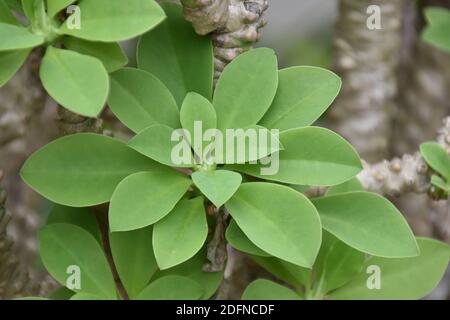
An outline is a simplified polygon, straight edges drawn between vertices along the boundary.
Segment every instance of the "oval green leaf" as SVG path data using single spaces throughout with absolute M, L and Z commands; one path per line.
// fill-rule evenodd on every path
M 419 252 L 414 236 L 405 219 L 395 206 L 386 199 L 374 193 L 362 192 L 351 192 L 314 199 L 313 202 L 319 212 L 324 229 L 331 233 L 338 238 L 350 246 L 360 251 L 376 256 L 395 258 L 417 256 Z
M 116 295 L 115 283 L 106 258 L 99 244 L 91 234 L 77 226 L 66 224 L 51 224 L 41 229 L 38 234 L 40 255 L 44 265 L 49 273 L 60 283 L 65 286 L 70 274 L 68 271 L 71 266 L 75 266 L 79 267 L 80 273 L 80 290 L 74 289 L 74 291 L 88 293 L 112 299 L 115 299 Z
M 43 59 L 40 71 L 40 76 L 44 87 L 51 97 L 64 107 L 80 115 L 90 117 L 96 117 L 105 105 L 109 90 L 109 81 L 108 74 L 102 63 L 98 59 L 69 50 L 65 50 L 49 47 Z
M 30 51 L 28 50 L 20 50 L 16 51 L 12 51 L 0 52 L 0 88 L 11 79 L 21 67 L 25 61 Z
M 279 152 L 279 168 L 270 169 L 270 174 L 261 175 L 261 169 L 265 169 L 269 165 L 231 165 L 230 168 L 258 177 L 268 180 L 294 184 L 305 185 L 328 186 L 342 183 L 356 176 L 362 170 L 362 165 L 357 153 L 349 143 L 337 134 L 325 128 L 313 127 L 293 129 L 282 132 L 279 137 L 282 145 L 284 149 Z M 272 164 L 276 164 L 276 157 L 272 154 L 271 159 Z
M 75 37 L 93 41 L 110 42 L 115 42 L 129 39 L 139 35 L 153 28 L 163 21 L 165 17 L 164 12 L 156 2 L 152 0 L 127 0 L 126 2 L 105 0 L 81 0 L 78 5 L 81 13 L 80 28 L 73 28 L 70 24 L 70 16 L 59 30 L 60 34 L 67 34 Z
M 420 256 L 409 258 L 392 259 L 376 257 L 370 258 L 365 264 L 361 273 L 349 283 L 330 294 L 330 299 L 347 300 L 357 299 L 360 300 L 404 300 L 420 299 L 424 297 L 435 288 L 443 276 L 448 266 L 450 257 L 450 249 L 448 245 L 432 239 L 418 238 L 417 240 L 421 252 Z M 380 287 L 369 289 L 368 284 L 372 280 L 368 278 L 380 275 Z M 375 275 L 375 270 L 381 271 Z
M 153 252 L 152 243 L 152 227 L 147 227 L 142 229 L 125 232 L 114 232 L 110 233 L 110 242 L 111 250 L 115 265 L 121 281 L 131 299 L 135 298 L 148 284 L 151 278 L 158 268 Z
M 230 200 L 226 203 L 226 207 L 241 229 L 251 241 L 264 251 L 274 256 L 297 265 L 309 268 L 313 265 L 321 243 L 321 225 L 318 213 L 310 201 L 302 194 L 284 186 L 268 183 L 257 183 L 244 183 Z
M 27 29 L 23 27 L 5 23 L 0 23 L 0 51 L 5 51 L 25 49 L 36 47 L 44 43 L 46 41 L 42 35 L 33 34 Z
M 182 263 L 193 257 L 202 247 L 208 234 L 208 226 L 202 196 L 191 200 L 181 200 L 175 207 L 166 217 L 156 223 L 154 227 L 153 240 L 153 246 L 156 259 L 158 265 L 161 270 L 167 269 Z
M 224 130 L 230 128 L 243 128 L 257 124 L 269 108 L 272 103 L 275 96 L 278 84 L 278 66 L 277 58 L 273 50 L 266 48 L 260 48 L 251 50 L 239 56 L 225 68 L 217 84 L 214 94 L 213 104 L 216 110 L 219 130 Z
M 238 173 L 225 170 L 216 170 L 214 171 L 200 171 L 194 172 L 191 176 L 194 183 L 205 196 L 218 208 L 227 202 L 238 189 L 242 181 L 242 176 Z
M 114 190 L 121 180 L 133 173 L 143 171 L 161 171 L 166 169 L 153 161 L 141 155 L 118 140 L 105 136 L 87 133 L 83 133 L 60 138 L 48 144 L 33 154 L 25 163 L 21 171 L 21 177 L 33 189 L 45 197 L 56 203 L 76 207 L 90 206 L 108 202 Z
M 269 257 L 271 256 L 259 248 L 252 242 L 248 238 L 240 228 L 234 220 L 232 220 L 229 225 L 225 233 L 226 239 L 231 246 L 236 249 L 242 252 L 256 256 Z
M 443 147 L 436 143 L 423 143 L 420 147 L 421 154 L 424 158 L 429 166 L 442 175 L 448 181 L 450 181 L 450 157 L 446 150 Z
M 331 104 L 339 93 L 341 86 L 341 80 L 337 75 L 330 71 L 316 67 L 303 66 L 284 69 L 279 72 L 279 83 L 277 93 L 273 102 L 270 108 L 261 121 L 260 124 L 268 128 L 275 128 L 283 131 L 289 129 L 308 126 L 315 122 L 326 110 Z
M 47 6 L 47 13 L 49 17 L 53 17 L 61 11 L 73 3 L 77 1 L 75 0 L 46 0 Z
M 189 179 L 174 170 L 169 172 L 142 172 L 131 175 L 124 179 L 117 187 L 111 199 L 109 214 L 109 220 L 111 231 L 127 231 L 139 229 L 155 223 L 160 220 L 165 216 L 174 208 L 176 204 L 187 191 L 191 183 Z
M 179 112 L 175 101 L 172 95 L 162 82 L 152 75 L 144 71 L 130 68 L 126 68 L 116 72 L 111 75 L 111 91 L 108 99 L 108 103 L 115 115 L 128 127 L 136 133 L 154 124 L 163 124 L 173 128 L 179 128 Z
M 180 107 L 188 92 L 195 92 L 209 99 L 212 97 L 213 77 L 214 70 L 213 55 L 213 47 L 209 36 L 200 36 L 196 34 L 190 22 L 186 21 L 183 16 L 181 6 L 171 3 L 161 4 L 167 15 L 167 19 L 160 25 L 153 30 L 142 36 L 139 42 L 138 47 L 137 59 L 139 68 L 147 71 L 155 75 L 170 89 Z

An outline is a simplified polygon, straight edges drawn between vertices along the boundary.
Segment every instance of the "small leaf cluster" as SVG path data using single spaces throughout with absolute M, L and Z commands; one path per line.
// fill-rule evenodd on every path
M 213 93 L 213 53 L 211 40 L 198 36 L 183 18 L 180 6 L 165 3 L 166 20 L 140 38 L 138 49 L 138 69 L 125 68 L 110 74 L 111 90 L 107 102 L 117 117 L 137 135 L 127 142 L 96 134 L 77 134 L 61 138 L 46 145 L 31 156 L 21 170 L 22 179 L 40 194 L 69 211 L 83 210 L 87 207 L 109 204 L 109 237 L 115 264 L 128 296 L 137 299 L 178 298 L 207 299 L 215 292 L 222 275 L 201 272 L 205 257 L 205 244 L 211 236 L 210 226 L 214 224 L 209 208 L 218 214 L 228 213 L 231 217 L 226 233 L 227 242 L 236 249 L 249 254 L 260 264 L 296 291 L 260 279 L 247 289 L 244 298 L 421 298 L 434 287 L 448 265 L 450 253 L 448 246 L 432 240 L 416 239 L 402 215 L 386 198 L 362 190 L 355 177 L 363 169 L 358 154 L 348 142 L 328 129 L 311 126 L 328 108 L 340 91 L 341 81 L 333 72 L 313 67 L 296 67 L 279 70 L 276 56 L 272 50 L 265 48 L 251 50 L 241 55 L 225 68 Z M 192 146 L 191 161 L 182 168 L 173 163 L 171 133 L 180 127 L 192 133 L 194 121 L 201 121 L 206 127 L 222 130 L 243 128 L 278 129 L 282 148 L 269 151 L 268 155 L 278 154 L 279 170 L 272 175 L 261 175 L 262 159 L 246 158 L 246 162 L 220 161 L 212 154 L 212 162 Z M 67 265 L 80 265 L 84 271 L 92 274 L 79 292 L 110 299 L 118 297 L 95 235 L 65 214 L 61 219 L 44 227 L 39 236 L 42 259 L 49 272 L 64 285 Z M 366 263 L 377 265 L 387 274 L 381 290 L 372 293 L 365 285 Z M 300 190 L 309 185 L 331 187 L 323 198 L 308 199 Z M 411 279 L 409 286 L 402 283 Z
M 4 85 L 20 68 L 33 48 L 44 47 L 45 52 L 40 69 L 40 78 L 45 89 L 54 100 L 67 109 L 86 117 L 96 117 L 104 107 L 109 91 L 109 80 L 108 73 L 119 69 L 128 63 L 128 59 L 117 42 L 135 37 L 153 28 L 163 21 L 165 17 L 164 11 L 152 0 L 108 1 L 110 0 L 8 0 L 0 0 L 0 86 Z M 79 27 L 71 27 L 70 17 L 64 17 L 66 8 L 76 2 L 81 14 Z M 14 13 L 25 19 L 17 20 Z

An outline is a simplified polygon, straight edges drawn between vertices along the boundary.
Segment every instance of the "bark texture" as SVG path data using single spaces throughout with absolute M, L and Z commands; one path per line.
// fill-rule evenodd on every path
M 343 82 L 343 88 L 335 106 L 330 110 L 330 125 L 352 143 L 364 158 L 370 161 L 378 161 L 388 156 L 388 145 L 391 128 L 391 118 L 395 108 L 394 101 L 397 93 L 396 70 L 398 63 L 398 54 L 401 42 L 401 25 L 399 17 L 401 16 L 403 0 L 341 0 L 340 9 L 336 30 L 335 46 L 336 52 L 335 69 L 342 78 Z M 367 26 L 367 20 L 369 16 L 366 9 L 371 5 L 378 5 L 381 9 L 381 30 L 370 30 Z
M 218 79 L 225 66 L 240 54 L 250 49 L 255 42 L 259 40 L 260 36 L 260 29 L 266 24 L 262 17 L 264 12 L 268 7 L 268 0 L 181 0 L 185 18 L 192 23 L 197 33 L 201 35 L 211 34 L 214 45 L 215 63 L 215 80 Z

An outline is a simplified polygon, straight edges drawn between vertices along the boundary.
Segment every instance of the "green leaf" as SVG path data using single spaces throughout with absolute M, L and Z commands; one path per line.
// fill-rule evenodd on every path
M 41 229 L 38 234 L 39 242 L 39 249 L 42 260 L 49 273 L 61 284 L 65 285 L 71 274 L 67 269 L 71 266 L 78 266 L 80 269 L 80 290 L 74 290 L 114 299 L 116 295 L 115 283 L 106 258 L 99 244 L 91 234 L 77 226 L 66 224 L 51 224 Z
M 450 255 L 450 249 L 447 244 L 431 239 L 417 238 L 421 254 L 417 257 L 409 258 L 391 259 L 375 257 L 370 258 L 365 264 L 362 271 L 355 279 L 331 294 L 329 298 L 343 300 L 355 299 L 361 300 L 388 299 L 402 300 L 411 299 L 419 299 L 424 297 L 434 289 L 443 276 L 448 266 Z M 374 266 L 379 268 L 380 281 L 381 287 L 369 289 L 368 285 L 376 274 L 371 271 L 370 266 Z
M 422 33 L 422 37 L 424 41 L 439 48 L 448 52 L 450 52 L 450 40 L 448 36 L 448 31 L 450 27 L 450 11 L 446 9 L 437 7 L 431 7 L 425 9 L 425 15 L 429 23 L 429 24 Z
M 196 300 L 200 299 L 203 294 L 203 290 L 198 283 L 186 277 L 178 276 L 174 275 L 170 275 L 158 279 L 153 282 L 143 290 L 137 298 L 139 300 Z
M 230 128 L 243 128 L 257 124 L 269 108 L 275 96 L 278 83 L 278 79 L 277 58 L 272 49 L 265 48 L 251 50 L 239 56 L 225 68 L 217 84 L 214 95 L 213 104 L 217 112 L 218 128 L 222 130 Z
M 157 273 L 153 279 L 157 279 L 165 276 L 172 275 L 176 275 L 188 277 L 192 280 L 196 281 L 202 288 L 204 293 L 201 299 L 209 299 L 217 290 L 223 279 L 223 272 L 208 272 L 202 271 L 203 266 L 208 262 L 206 258 L 207 254 L 205 246 L 201 251 L 196 254 L 193 258 L 179 265 L 169 269 L 163 270 Z
M 199 156 L 202 161 L 208 156 L 203 154 L 203 151 L 207 144 L 203 140 L 203 135 L 207 130 L 216 128 L 217 124 L 217 119 L 215 110 L 210 101 L 197 93 L 189 92 L 183 102 L 180 112 L 180 119 L 183 128 L 189 132 L 190 136 L 187 140 L 193 148 L 194 152 Z M 196 122 L 201 130 L 197 133 L 195 129 Z
M 49 94 L 60 104 L 71 111 L 84 116 L 91 117 L 96 117 L 101 111 L 105 105 L 109 90 L 109 81 L 108 74 L 102 63 L 98 59 L 69 50 L 65 50 L 49 47 L 43 59 L 40 71 L 40 76 L 44 87 Z
M 108 99 L 108 103 L 115 115 L 127 126 L 136 133 L 154 124 L 164 124 L 175 129 L 179 127 L 179 112 L 175 100 L 163 83 L 154 76 L 144 71 L 130 68 L 126 68 L 116 72 L 111 75 L 111 91 Z
M 329 196 L 332 195 L 356 191 L 364 191 L 364 189 L 361 183 L 358 179 L 359 178 L 353 178 L 341 184 L 330 187 L 327 191 L 325 195 Z
M 39 25 L 40 21 L 40 20 L 45 13 L 45 7 L 44 0 L 22 0 L 22 7 L 25 15 L 33 25 Z
M 0 23 L 0 39 L 2 39 L 0 42 L 0 51 L 6 51 L 24 49 L 29 49 L 43 44 L 45 40 L 43 36 L 31 33 L 29 30 L 23 27 L 10 24 L 6 23 Z
M 91 56 L 96 58 L 102 62 L 106 70 L 110 73 L 116 71 L 128 64 L 128 58 L 118 43 L 109 43 L 93 42 L 75 38 L 73 37 L 64 37 L 63 40 L 64 46 L 71 50 L 78 52 L 82 54 Z
M 158 27 L 142 36 L 139 42 L 138 47 L 137 59 L 139 68 L 148 71 L 158 77 L 170 90 L 174 96 L 180 107 L 185 97 L 188 92 L 195 92 L 209 99 L 212 97 L 213 77 L 214 72 L 213 53 L 213 49 L 210 37 L 197 35 L 190 22 L 186 21 L 182 14 L 182 10 L 180 6 L 172 3 L 161 4 L 167 15 L 167 19 Z
M 105 0 L 81 0 L 78 5 L 81 12 L 81 23 L 80 28 L 71 28 L 70 23 L 70 17 L 66 22 L 59 30 L 60 34 L 65 34 L 84 39 L 93 41 L 110 42 L 114 42 L 126 40 L 137 36 L 153 28 L 159 24 L 164 20 L 165 16 L 164 12 L 154 0 L 127 0 L 126 2 Z
M 87 231 L 101 244 L 102 242 L 101 232 L 94 212 L 89 208 L 77 208 L 64 206 L 55 204 L 51 210 L 47 219 L 47 225 L 57 223 L 63 223 L 75 225 Z
M 202 247 L 208 235 L 208 226 L 202 196 L 191 200 L 181 200 L 175 207 L 166 217 L 156 223 L 154 227 L 153 242 L 154 253 L 159 267 L 162 270 L 170 268 L 188 260 L 194 256 Z
M 145 129 L 129 141 L 128 145 L 135 150 L 144 155 L 158 162 L 168 166 L 179 167 L 189 167 L 193 166 L 194 162 L 189 148 L 189 159 L 188 163 L 178 163 L 173 159 L 172 150 L 180 143 L 185 143 L 188 149 L 187 142 L 172 141 L 172 135 L 175 130 L 165 125 L 155 124 Z
M 423 143 L 420 147 L 421 154 L 424 158 L 429 166 L 437 172 L 441 174 L 447 181 L 450 181 L 450 157 L 446 150 L 437 143 Z
M 4 0 L 0 0 L 0 23 L 3 23 L 15 25 L 19 25 L 18 21 L 17 20 L 14 16 L 12 12 Z M 1 71 L 1 67 L 0 69 Z
M 200 171 L 194 172 L 191 176 L 194 183 L 205 196 L 218 208 L 227 202 L 238 189 L 242 181 L 242 176 L 238 173 L 225 170 L 215 170 L 213 171 Z
M 116 232 L 110 233 L 110 242 L 113 259 L 121 280 L 128 294 L 131 298 L 135 298 L 148 284 L 151 278 L 158 268 L 156 262 L 153 252 L 152 241 L 152 226 L 127 232 Z
M 24 63 L 30 51 L 28 50 L 19 50 L 17 51 L 12 51 L 0 52 L 0 87 L 7 83 L 16 73 Z
M 117 187 L 112 197 L 110 205 L 109 216 L 110 227 L 112 231 L 127 231 L 142 228 L 155 223 L 160 220 L 165 216 L 174 208 L 176 204 L 187 191 L 191 183 L 189 179 L 174 170 L 170 172 L 142 172 L 131 175 L 124 179 Z
M 279 279 L 288 283 L 292 285 L 296 288 L 300 287 L 300 285 L 309 286 L 311 279 L 311 270 L 306 268 L 301 267 L 293 264 L 274 257 L 270 257 L 252 256 L 252 259 L 266 270 L 275 276 Z
M 153 161 L 141 155 L 118 140 L 106 136 L 87 133 L 82 133 L 57 139 L 35 152 L 25 163 L 21 171 L 21 177 L 28 185 L 45 197 L 56 203 L 76 207 L 90 206 L 108 202 L 114 190 L 120 181 L 132 173 L 143 171 L 162 171 L 166 169 Z
M 448 193 L 450 192 L 450 185 L 448 184 L 442 179 L 438 176 L 434 175 L 431 178 L 431 184 L 436 187 Z
M 321 244 L 321 224 L 317 211 L 309 200 L 303 195 L 288 187 L 274 184 L 257 182 L 243 184 L 230 200 L 226 203 L 226 207 L 241 229 L 251 241 L 264 251 L 274 256 L 297 265 L 310 268 L 313 264 Z
M 242 231 L 234 220 L 232 220 L 229 225 L 226 231 L 226 239 L 231 246 L 240 251 L 249 254 L 257 256 L 269 257 L 270 255 L 262 250 L 253 243 L 248 238 L 243 231 Z
M 81 292 L 74 295 L 69 299 L 72 300 L 90 301 L 103 300 L 116 300 L 118 299 L 107 298 L 97 295 L 89 293 L 83 292 Z
M 9 7 L 10 9 L 22 14 L 23 14 L 23 10 L 21 0 L 3 0 Z
M 47 6 L 47 13 L 49 17 L 53 17 L 55 16 L 61 11 L 67 7 L 77 1 L 75 0 L 46 0 Z
M 263 279 L 258 279 L 249 284 L 242 296 L 242 300 L 299 300 L 302 298 L 293 291 L 281 285 L 271 281 Z
M 284 69 L 279 72 L 279 83 L 277 93 L 273 102 L 270 108 L 261 121 L 260 124 L 268 128 L 274 128 L 282 130 L 308 126 L 315 122 L 325 111 L 331 104 L 339 93 L 342 84 L 340 78 L 332 72 L 321 68 L 315 67 L 303 66 Z
M 417 256 L 419 253 L 416 241 L 412 232 L 402 214 L 386 199 L 374 193 L 362 192 L 352 192 L 314 199 L 313 202 L 319 212 L 324 229 L 355 249 L 372 255 L 393 258 Z
M 316 127 L 308 127 L 304 128 L 293 129 L 282 132 L 279 137 L 284 150 L 279 152 L 279 169 L 274 175 L 261 175 L 261 169 L 265 166 L 259 165 L 232 165 L 228 167 L 257 177 L 275 181 L 294 184 L 324 186 L 334 185 L 342 183 L 357 175 L 362 170 L 362 165 L 357 153 L 351 145 L 338 135 L 327 129 Z M 272 155 L 272 162 L 275 161 Z
M 316 280 L 317 286 L 316 293 L 322 295 L 345 284 L 361 272 L 365 259 L 365 254 L 354 249 L 327 232 L 324 232 L 323 237 L 322 246 L 315 264 Z

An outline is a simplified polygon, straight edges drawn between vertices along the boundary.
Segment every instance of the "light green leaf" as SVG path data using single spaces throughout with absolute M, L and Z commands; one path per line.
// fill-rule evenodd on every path
M 228 167 L 257 177 L 280 182 L 304 185 L 326 186 L 340 184 L 350 179 L 358 174 L 362 168 L 361 162 L 357 153 L 351 145 L 338 135 L 327 129 L 316 127 L 308 127 L 304 128 L 293 129 L 282 132 L 279 137 L 282 145 L 284 149 L 279 152 L 279 170 L 274 174 L 261 175 L 261 168 L 269 167 L 266 165 L 232 165 Z M 277 161 L 272 154 L 271 162 Z
M 110 73 L 116 71 L 128 64 L 128 58 L 118 43 L 109 43 L 93 42 L 75 38 L 73 37 L 64 37 L 63 40 L 64 45 L 69 49 L 76 52 L 94 57 L 100 60 L 103 64 L 106 70 Z
M 440 189 L 448 193 L 450 192 L 450 185 L 448 184 L 442 179 L 438 176 L 434 175 L 431 178 L 431 184 Z
M 156 223 L 154 227 L 153 242 L 154 253 L 159 267 L 162 270 L 170 268 L 188 260 L 194 256 L 202 247 L 208 234 L 208 226 L 202 196 L 191 200 L 181 200 L 175 207 L 166 217 Z
M 195 92 L 209 99 L 212 97 L 213 77 L 214 70 L 213 55 L 213 49 L 210 37 L 197 35 L 190 22 L 186 21 L 182 14 L 182 10 L 180 6 L 172 3 L 163 3 L 162 5 L 167 15 L 167 19 L 158 27 L 142 36 L 139 42 L 138 47 L 137 59 L 139 68 L 150 72 L 160 79 L 170 90 L 174 96 L 180 107 L 185 97 L 188 92 Z
M 210 101 L 197 93 L 189 92 L 183 102 L 180 112 L 180 119 L 183 128 L 188 131 L 190 135 L 187 139 L 194 151 L 200 158 L 202 161 L 207 155 L 202 154 L 207 144 L 207 143 L 203 141 L 203 135 L 207 130 L 216 128 L 217 124 L 217 119 L 215 110 Z M 197 133 L 195 129 L 196 122 L 199 127 Z
M 43 85 L 49 94 L 60 104 L 71 111 L 84 116 L 91 117 L 96 117 L 101 111 L 105 105 L 109 90 L 109 80 L 107 72 L 101 61 L 90 56 L 80 54 L 70 50 L 65 50 L 49 47 L 43 59 L 40 71 L 40 75 Z
M 425 8 L 425 15 L 429 23 L 429 24 L 422 33 L 422 37 L 424 41 L 445 51 L 450 52 L 450 39 L 448 36 L 448 31 L 450 28 L 450 11 L 444 8 L 435 7 Z
M 99 244 L 91 234 L 77 226 L 66 224 L 51 224 L 41 229 L 38 234 L 39 242 L 39 249 L 42 260 L 48 272 L 61 284 L 65 285 L 71 273 L 67 271 L 70 266 L 78 266 L 80 270 L 80 281 L 81 289 L 73 291 L 89 293 L 112 299 L 115 299 L 116 295 L 115 283 L 106 258 Z
M 130 68 L 126 68 L 116 72 L 111 75 L 111 91 L 108 99 L 108 103 L 115 115 L 126 125 L 132 130 L 137 133 L 150 126 L 156 124 L 163 124 L 173 128 L 179 128 L 179 112 L 175 100 L 163 83 L 154 76 L 144 71 Z
M 45 14 L 45 7 L 44 0 L 22 0 L 22 7 L 25 15 L 33 25 L 39 25 L 40 21 L 40 20 Z
M 437 172 L 441 174 L 448 181 L 450 181 L 450 157 L 446 150 L 443 147 L 436 143 L 423 143 L 420 147 L 421 154 L 424 158 L 429 166 Z
M 142 228 L 155 223 L 160 220 L 165 216 L 174 208 L 176 204 L 187 191 L 191 183 L 189 179 L 174 170 L 170 172 L 142 172 L 131 175 L 124 179 L 117 187 L 112 197 L 110 205 L 109 216 L 110 227 L 112 231 L 127 231 Z
M 316 274 L 316 294 L 322 295 L 345 284 L 361 272 L 365 259 L 365 254 L 352 248 L 334 236 L 327 232 L 324 231 L 322 245 L 314 267 Z
M 203 294 L 203 290 L 198 283 L 186 277 L 174 275 L 170 275 L 158 279 L 154 281 L 148 286 L 143 290 L 137 298 L 139 300 L 197 300 L 201 298 Z
M 27 29 L 23 27 L 10 24 L 6 23 L 0 23 L 0 51 L 6 51 L 23 49 L 27 49 L 31 48 L 36 47 L 44 43 L 44 37 L 41 35 L 33 34 Z
M 217 112 L 218 128 L 222 130 L 229 128 L 243 128 L 257 124 L 269 108 L 275 96 L 278 83 L 278 72 L 277 59 L 273 50 L 266 48 L 254 49 L 242 54 L 235 59 L 225 68 L 217 84 L 214 95 L 213 104 Z
M 257 256 L 269 257 L 270 255 L 259 248 L 252 242 L 248 238 L 240 228 L 234 220 L 232 220 L 229 225 L 226 231 L 226 239 L 231 246 L 240 251 L 249 254 Z
M 47 219 L 47 225 L 57 223 L 63 223 L 70 224 L 78 226 L 88 232 L 101 244 L 102 242 L 101 232 L 94 212 L 89 208 L 77 208 L 64 206 L 55 204 L 51 210 Z
M 11 79 L 21 67 L 25 61 L 30 51 L 28 50 L 20 50 L 16 51 L 12 51 L 0 52 L 0 88 Z
M 66 22 L 58 31 L 62 34 L 67 34 L 75 37 L 93 41 L 110 42 L 120 41 L 132 38 L 141 34 L 153 28 L 163 21 L 165 17 L 164 12 L 154 0 L 127 0 L 127 2 L 106 0 L 81 0 L 78 5 L 81 13 L 80 28 L 71 28 L 70 23 L 70 17 Z
M 268 128 L 273 128 L 281 130 L 285 130 L 293 128 L 309 126 L 319 118 L 331 104 L 339 93 L 341 86 L 341 80 L 337 75 L 330 71 L 316 67 L 303 66 L 284 69 L 279 72 L 279 83 L 277 93 L 273 102 L 270 108 L 261 121 L 260 124 Z
M 419 253 L 416 241 L 412 232 L 402 214 L 386 199 L 374 193 L 362 192 L 351 192 L 314 199 L 313 202 L 319 212 L 324 229 L 331 233 L 344 242 L 354 248 L 372 255 L 393 258 L 417 256 Z
M 288 187 L 269 183 L 256 183 L 244 183 L 230 200 L 226 203 L 226 207 L 241 229 L 251 241 L 264 251 L 274 256 L 297 265 L 310 268 L 313 264 L 319 249 L 321 241 L 321 224 L 317 211 L 309 200 L 303 195 Z
M 45 197 L 56 203 L 76 207 L 90 206 L 108 202 L 118 183 L 127 176 L 133 173 L 143 171 L 162 171 L 166 169 L 155 162 L 141 155 L 121 142 L 106 136 L 87 133 L 83 133 L 60 138 L 48 144 L 33 154 L 25 163 L 21 171 L 21 177 L 31 187 Z
M 135 150 L 144 155 L 158 162 L 168 166 L 179 167 L 191 167 L 194 163 L 190 149 L 186 141 L 182 142 L 178 140 L 172 141 L 172 135 L 175 130 L 165 125 L 155 124 L 145 129 L 129 141 L 128 145 Z M 186 143 L 186 148 L 189 152 L 189 157 L 187 163 L 178 163 L 173 157 L 172 152 L 179 143 Z
M 0 23 L 3 23 L 15 25 L 19 25 L 18 21 L 17 20 L 14 16 L 12 12 L 4 0 L 0 0 Z M 0 69 L 1 71 L 1 67 Z
M 200 299 L 209 299 L 217 290 L 223 279 L 223 272 L 208 272 L 202 271 L 204 265 L 208 262 L 206 258 L 207 254 L 205 247 L 191 259 L 179 265 L 169 269 L 163 270 L 157 273 L 153 279 L 157 279 L 166 276 L 171 275 L 175 275 L 184 276 L 189 278 L 195 281 L 202 287 L 203 291 L 203 295 Z
M 242 296 L 242 300 L 301 300 L 301 297 L 293 291 L 281 285 L 271 281 L 263 279 L 258 279 L 249 284 Z
M 359 178 L 353 178 L 341 184 L 330 187 L 327 191 L 325 195 L 329 196 L 332 195 L 350 192 L 357 191 L 364 191 L 364 189 L 361 183 L 358 179 Z
M 447 244 L 430 239 L 417 238 L 421 253 L 418 257 L 394 259 L 375 257 L 370 258 L 365 264 L 362 271 L 356 278 L 339 289 L 330 294 L 330 298 L 334 299 L 345 300 L 357 299 L 364 300 L 419 299 L 424 297 L 434 289 L 443 276 L 448 266 L 450 255 L 450 250 Z M 380 289 L 375 288 L 369 289 L 367 284 L 372 284 L 371 278 L 378 275 L 380 276 Z M 377 268 L 381 272 L 378 274 L 373 273 Z
M 61 11 L 67 7 L 77 1 L 75 0 L 46 0 L 47 6 L 47 13 L 49 17 L 53 17 L 55 16 Z
M 92 301 L 103 300 L 118 300 L 115 298 L 108 298 L 101 296 L 89 293 L 83 292 L 79 292 L 71 297 L 70 300 Z
M 309 286 L 311 281 L 311 276 L 312 270 L 302 267 L 296 265 L 280 259 L 273 257 L 252 256 L 252 259 L 266 270 L 275 276 L 279 279 L 288 283 L 292 285 L 296 288 L 298 288 L 302 285 Z
M 200 171 L 194 172 L 191 176 L 194 183 L 205 196 L 218 208 L 227 202 L 238 189 L 242 181 L 242 176 L 238 173 L 225 170 L 216 170 L 214 171 Z
M 113 259 L 122 283 L 131 299 L 135 298 L 148 284 L 151 278 L 158 268 L 156 262 L 153 252 L 152 241 L 152 227 L 147 227 L 142 229 L 125 232 L 114 232 L 110 233 L 110 243 Z

